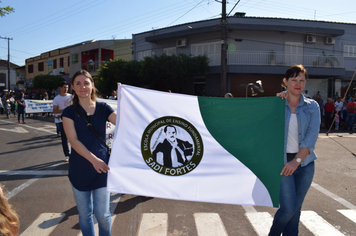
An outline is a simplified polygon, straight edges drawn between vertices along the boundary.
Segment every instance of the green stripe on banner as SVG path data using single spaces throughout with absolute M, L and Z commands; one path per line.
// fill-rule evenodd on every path
M 280 173 L 283 166 L 284 146 L 285 101 L 277 97 L 249 98 L 225 98 L 199 97 L 198 99 L 202 117 L 207 128 L 211 134 L 220 144 L 224 148 L 246 166 L 258 177 L 268 190 L 274 206 L 278 208 L 279 202 L 279 191 L 281 179 Z

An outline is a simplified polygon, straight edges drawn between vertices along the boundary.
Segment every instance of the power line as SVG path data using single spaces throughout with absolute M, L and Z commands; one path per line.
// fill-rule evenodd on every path
M 191 9 L 175 20 L 169 24 L 167 25 L 169 26 L 173 24 L 175 22 L 180 19 L 194 9 L 198 6 L 204 1 L 206 0 L 203 0 L 201 1 L 197 4 Z

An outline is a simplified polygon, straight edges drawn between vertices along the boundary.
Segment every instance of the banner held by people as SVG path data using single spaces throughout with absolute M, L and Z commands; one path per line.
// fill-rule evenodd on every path
M 233 204 L 271 206 L 278 207 L 279 187 L 281 179 L 280 172 L 283 166 L 284 144 L 284 116 L 285 102 L 277 97 L 251 98 L 237 98 L 201 97 L 179 94 L 162 92 L 123 85 L 118 85 L 117 118 L 113 148 L 109 162 L 108 191 L 129 194 L 181 200 Z
M 37 113 L 52 112 L 53 110 L 53 100 L 30 100 L 26 99 L 25 101 L 26 109 L 26 113 Z

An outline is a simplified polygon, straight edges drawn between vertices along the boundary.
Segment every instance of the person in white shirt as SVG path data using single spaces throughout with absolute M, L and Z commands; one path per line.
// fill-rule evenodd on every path
M 113 90 L 110 97 L 108 98 L 111 100 L 116 100 L 116 91 Z
M 61 136 L 63 150 L 65 157 L 65 161 L 68 161 L 70 153 L 69 154 L 68 141 L 66 135 L 64 131 L 61 117 L 62 111 L 71 104 L 71 96 L 68 92 L 68 84 L 66 81 L 62 81 L 59 86 L 60 93 L 54 98 L 53 103 L 53 114 L 55 117 L 55 121 L 57 128 L 60 132 Z
M 341 112 L 343 108 L 343 100 L 342 102 L 341 97 L 338 97 L 336 102 L 335 103 L 335 111 L 338 112 L 339 115 L 341 115 Z

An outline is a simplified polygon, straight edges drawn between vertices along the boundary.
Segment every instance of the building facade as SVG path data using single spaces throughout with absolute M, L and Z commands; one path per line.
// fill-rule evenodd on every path
M 131 40 L 90 40 L 47 52 L 45 52 L 38 56 L 26 59 L 26 77 L 25 88 L 32 88 L 32 81 L 34 77 L 41 74 L 56 75 L 61 75 L 70 85 L 72 76 L 80 69 L 84 69 L 91 73 L 92 77 L 98 75 L 97 71 L 103 63 L 113 60 L 117 57 L 126 60 L 131 60 L 132 55 L 131 50 Z
M 17 78 L 16 69 L 20 67 L 19 66 L 10 62 L 8 66 L 8 60 L 0 60 L 0 92 L 6 91 L 10 91 L 10 90 L 14 91 L 16 90 L 16 86 Z
M 191 84 L 188 93 L 194 94 L 196 87 L 204 85 L 206 94 L 196 94 L 210 96 L 222 95 L 221 86 L 221 59 L 222 43 L 227 47 L 226 65 L 226 92 L 230 92 L 236 97 L 263 96 L 273 96 L 282 89 L 281 84 L 286 69 L 295 64 L 302 64 L 307 68 L 310 78 L 307 84 L 306 89 L 311 97 L 319 91 L 323 99 L 337 95 L 341 96 L 345 93 L 354 71 L 356 63 L 356 24 L 303 20 L 272 18 L 246 17 L 242 14 L 235 14 L 235 16 L 227 18 L 226 27 L 226 41 L 222 40 L 222 26 L 221 19 L 217 19 L 188 23 L 171 27 L 149 31 L 133 35 L 132 46 L 134 60 L 141 60 L 146 56 L 158 55 L 163 54 L 182 53 L 196 55 L 207 55 L 210 60 L 210 72 L 205 78 L 197 78 L 195 82 Z M 258 79 L 262 81 L 264 93 L 250 89 L 249 85 L 255 84 Z

